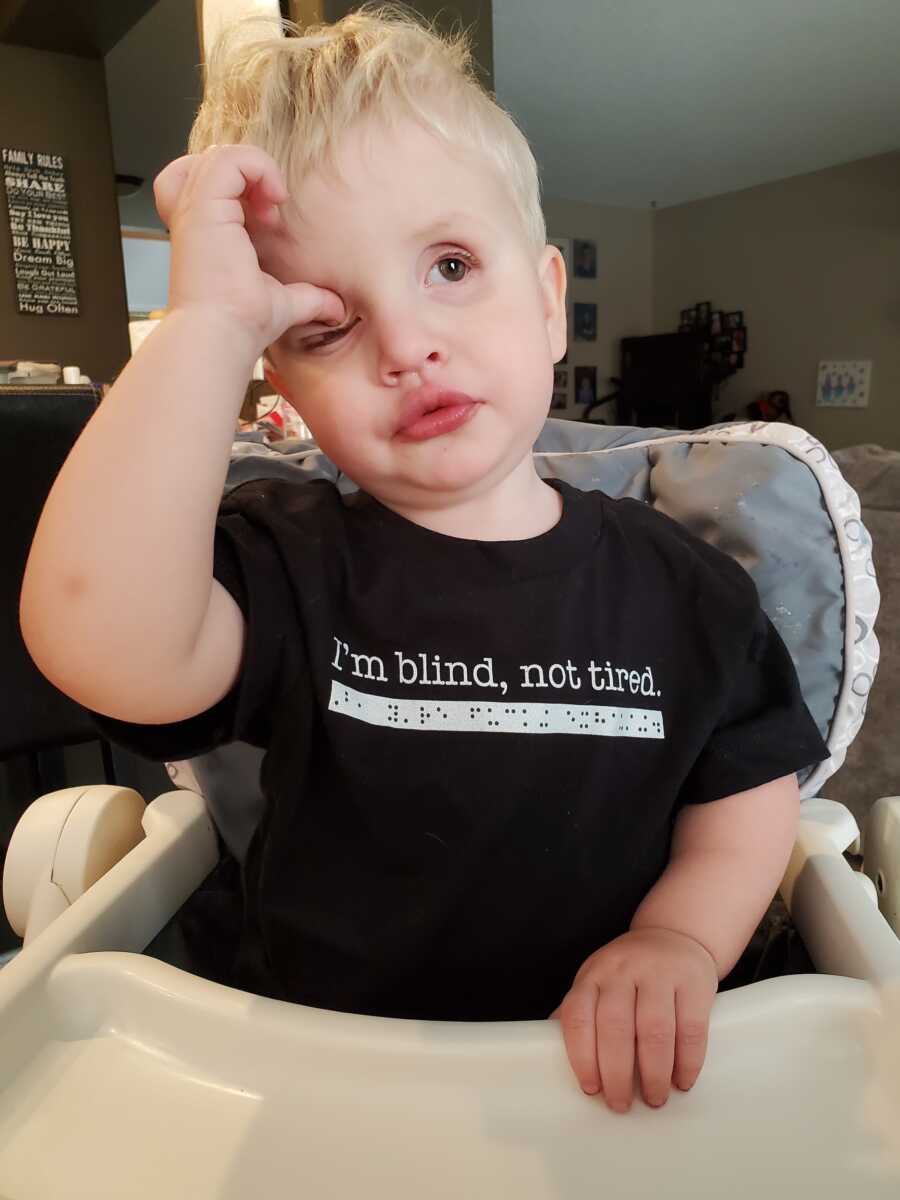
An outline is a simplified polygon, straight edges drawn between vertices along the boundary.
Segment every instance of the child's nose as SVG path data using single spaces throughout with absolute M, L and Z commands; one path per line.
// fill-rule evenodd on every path
M 436 327 L 436 323 L 425 320 L 421 312 L 408 311 L 395 317 L 386 314 L 379 322 L 375 330 L 379 357 L 380 374 L 387 383 L 394 383 L 399 375 L 420 371 L 425 364 L 446 361 L 448 354 L 447 338 L 442 330 Z

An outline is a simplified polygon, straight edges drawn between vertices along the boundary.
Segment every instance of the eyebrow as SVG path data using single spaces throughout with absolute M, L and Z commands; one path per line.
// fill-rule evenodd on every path
M 415 231 L 411 236 L 411 240 L 421 240 L 434 234 L 465 223 L 473 223 L 485 230 L 492 228 L 475 214 L 466 212 L 451 212 L 437 218 L 426 226 Z

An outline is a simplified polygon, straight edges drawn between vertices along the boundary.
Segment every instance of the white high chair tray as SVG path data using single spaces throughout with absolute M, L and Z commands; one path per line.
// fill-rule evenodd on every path
M 877 992 L 868 982 L 823 975 L 780 977 L 722 994 L 714 1004 L 707 1063 L 692 1092 L 673 1094 L 663 1109 L 651 1110 L 638 1098 L 629 1114 L 618 1115 L 582 1093 L 568 1064 L 558 1024 L 546 1022 L 466 1024 L 388 1020 L 327 1012 L 259 998 L 199 979 L 138 953 L 67 954 L 20 995 L 0 1028 L 0 1196 L 5 1200 L 114 1200 L 188 1196 L 195 1200 L 306 1198 L 551 1200 L 599 1196 L 716 1198 L 809 1197 L 846 1200 L 864 1187 L 867 1200 L 897 1199 L 900 1179 L 869 1116 L 872 1087 L 864 1027 L 877 1007 Z

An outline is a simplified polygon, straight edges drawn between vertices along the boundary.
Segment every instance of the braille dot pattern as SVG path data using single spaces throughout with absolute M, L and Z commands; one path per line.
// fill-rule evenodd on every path
M 380 697 L 355 690 L 337 681 L 333 681 L 328 710 L 374 725 L 420 731 L 439 729 L 443 732 L 539 733 L 660 739 L 665 737 L 662 711 L 651 709 L 557 703 L 524 702 L 515 704 L 485 701 L 426 700 Z

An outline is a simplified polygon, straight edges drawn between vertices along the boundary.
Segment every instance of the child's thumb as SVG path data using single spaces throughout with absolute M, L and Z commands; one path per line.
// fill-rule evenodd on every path
M 345 319 L 345 308 L 342 300 L 335 292 L 306 283 L 286 285 L 293 311 L 290 325 L 321 324 L 339 326 Z

